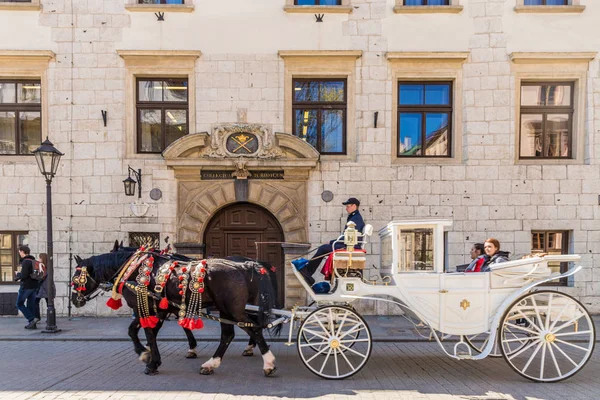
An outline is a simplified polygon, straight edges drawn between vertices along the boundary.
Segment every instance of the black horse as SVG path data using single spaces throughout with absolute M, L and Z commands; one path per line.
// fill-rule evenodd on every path
M 274 291 L 275 298 L 274 301 L 274 308 L 281 308 L 277 301 L 278 283 L 274 267 L 269 263 L 265 261 L 257 261 L 247 257 L 241 256 L 228 256 L 224 258 L 229 261 L 240 262 L 255 261 L 263 267 L 269 274 Z M 188 350 L 185 356 L 187 359 L 197 358 L 196 348 L 197 346 L 197 341 L 192 331 L 182 326 L 188 342 Z M 135 318 L 129 326 L 128 333 L 134 344 L 137 353 L 142 348 L 138 336 L 139 331 L 142 327 L 139 323 L 139 318 Z M 136 247 L 127 247 L 123 246 L 123 241 L 115 240 L 114 246 L 111 252 L 124 251 L 134 252 L 138 250 Z M 242 354 L 244 356 L 253 356 L 256 343 L 251 336 L 248 343 Z M 157 335 L 169 314 L 159 308 L 157 314 L 159 318 L 159 322 L 155 330 Z M 147 347 L 140 353 L 140 360 L 147 363 L 151 353 Z M 281 325 L 279 325 L 269 332 L 277 336 L 280 333 Z M 174 256 L 182 260 L 189 259 L 176 253 Z M 259 299 L 255 298 L 250 304 L 258 305 Z M 79 263 L 83 260 L 75 255 L 75 260 Z M 252 318 L 257 322 L 257 318 Z M 251 317 L 256 317 L 252 314 Z
M 275 371 L 275 359 L 264 339 L 261 329 L 269 322 L 265 316 L 273 307 L 276 296 L 269 274 L 261 273 L 261 265 L 253 261 L 233 262 L 225 260 L 213 260 L 207 269 L 204 282 L 205 290 L 201 295 L 203 306 L 215 306 L 219 311 L 220 317 L 232 321 L 246 323 L 251 327 L 241 327 L 259 347 L 264 361 L 263 369 L 266 376 L 272 375 Z M 73 280 L 81 274 L 81 267 L 86 267 L 88 278 L 80 291 L 73 291 L 72 300 L 75 307 L 81 307 L 98 288 L 100 284 L 114 280 L 118 272 L 129 259 L 136 253 L 132 250 L 125 250 L 92 257 L 79 261 Z M 221 321 L 221 340 L 218 348 L 211 359 L 202 365 L 200 373 L 205 375 L 212 374 L 220 365 L 222 358 L 235 335 L 233 325 Z M 167 309 L 155 314 L 162 320 L 169 313 L 178 314 L 181 298 L 178 279 L 173 273 L 165 286 L 166 294 L 170 303 Z M 156 374 L 161 361 L 156 339 L 161 323 L 154 328 L 144 328 L 150 351 L 150 357 L 145 370 L 146 374 Z M 154 278 L 160 266 L 171 260 L 176 259 L 182 262 L 188 262 L 193 260 L 181 255 L 162 255 L 153 252 L 154 262 L 150 287 L 155 287 Z M 135 292 L 125 285 L 123 291 L 123 298 L 132 309 L 137 310 L 137 297 Z M 253 302 L 257 297 L 261 300 L 259 318 L 251 318 L 245 311 L 246 304 Z M 137 337 L 137 329 L 133 336 L 130 327 L 130 336 L 134 344 L 134 349 L 139 356 L 147 351 Z M 148 300 L 150 310 L 161 310 L 156 306 L 158 302 L 151 297 Z M 131 325 L 139 326 L 139 316 L 135 310 L 136 319 Z M 136 272 L 129 279 L 128 283 L 135 284 Z M 186 302 L 191 298 L 187 295 Z M 256 327 L 256 322 L 262 324 Z

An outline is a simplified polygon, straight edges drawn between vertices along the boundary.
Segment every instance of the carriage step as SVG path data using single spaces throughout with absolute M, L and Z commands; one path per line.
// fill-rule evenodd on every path
M 462 353 L 460 354 L 456 354 L 455 356 L 460 360 L 470 360 L 474 359 L 473 355 Z

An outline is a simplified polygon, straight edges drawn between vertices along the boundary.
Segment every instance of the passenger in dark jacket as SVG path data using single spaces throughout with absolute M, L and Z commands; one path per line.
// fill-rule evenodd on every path
M 490 266 L 494 264 L 505 262 L 509 261 L 509 256 L 510 252 L 500 251 L 500 244 L 498 240 L 493 238 L 490 238 L 485 241 L 484 245 L 484 249 L 486 254 L 489 258 L 483 265 L 481 268 L 481 272 L 486 272 L 490 271 Z
M 22 312 L 25 317 L 29 322 L 25 329 L 37 329 L 36 325 L 39 320 L 36 316 L 36 299 L 39 283 L 37 280 L 31 278 L 34 266 L 35 258 L 31 256 L 29 247 L 25 245 L 21 245 L 19 248 L 21 270 L 16 274 L 16 280 L 20 281 L 20 287 L 18 293 L 16 305 L 18 309 Z
M 326 255 L 334 250 L 334 244 L 335 240 L 331 240 L 328 244 L 324 244 L 319 247 L 314 255 L 307 265 L 299 271 L 307 282 L 311 286 L 316 282 L 312 276 L 325 258 Z M 356 224 L 355 229 L 359 232 L 363 232 L 365 225 L 364 221 L 358 209 L 360 202 L 358 199 L 352 197 L 341 204 L 346 205 L 346 211 L 348 214 L 347 223 L 351 221 Z M 335 250 L 336 250 L 346 247 L 342 241 L 335 244 Z M 354 248 L 361 248 L 360 243 Z

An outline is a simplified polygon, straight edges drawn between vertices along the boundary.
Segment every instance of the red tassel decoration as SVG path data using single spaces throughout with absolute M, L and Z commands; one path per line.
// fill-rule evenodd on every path
M 121 299 L 116 300 L 111 297 L 107 302 L 106 305 L 110 308 L 114 310 L 117 310 L 122 307 L 122 303 Z
M 140 326 L 143 328 L 155 328 L 159 320 L 156 316 L 151 316 L 144 318 L 140 318 Z
M 166 297 L 163 297 L 160 302 L 159 304 L 159 308 L 164 310 L 168 308 L 169 306 L 169 305 L 168 301 Z
M 199 318 L 195 321 L 194 328 L 195 329 L 202 329 L 204 326 L 203 322 L 201 318 Z
M 150 328 L 155 328 L 159 321 L 158 317 L 156 316 L 150 316 L 146 319 L 148 320 L 148 324 Z

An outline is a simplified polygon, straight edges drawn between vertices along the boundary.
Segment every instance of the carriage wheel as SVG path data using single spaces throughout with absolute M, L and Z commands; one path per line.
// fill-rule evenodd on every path
M 322 339 L 313 333 L 308 332 L 305 329 L 302 333 L 303 338 L 306 343 L 314 343 L 310 346 L 313 351 L 319 352 L 323 347 L 328 345 L 326 343 L 322 343 Z M 348 335 L 348 339 L 353 339 L 353 341 L 349 343 L 347 347 L 352 348 L 355 344 L 360 335 L 360 331 L 358 330 L 353 332 Z M 319 322 L 316 320 L 312 322 L 313 326 L 305 326 L 312 332 L 317 328 L 316 331 L 320 330 Z M 336 331 L 339 326 L 339 321 L 336 319 L 334 319 L 334 327 Z M 328 329 L 328 322 L 324 324 L 326 329 Z M 354 311 L 354 307 L 346 306 Z M 346 308 L 342 308 L 344 313 L 347 311 Z M 349 351 L 346 349 L 342 349 L 343 352 Z M 321 353 L 322 357 L 327 353 Z
M 297 342 L 298 352 L 303 363 L 310 371 L 319 376 L 328 379 L 343 379 L 351 376 L 360 371 L 368 361 L 372 348 L 371 333 L 364 319 L 352 309 L 340 306 L 327 306 L 318 309 L 311 313 L 302 324 L 298 333 Z
M 537 382 L 555 382 L 571 377 L 581 369 L 591 357 L 595 344 L 595 326 L 588 312 L 582 304 L 570 296 L 554 291 L 537 291 L 523 296 L 510 306 L 502 318 L 500 339 L 502 354 L 512 368 L 524 377 Z M 521 337 L 511 337 L 511 332 L 521 332 Z

